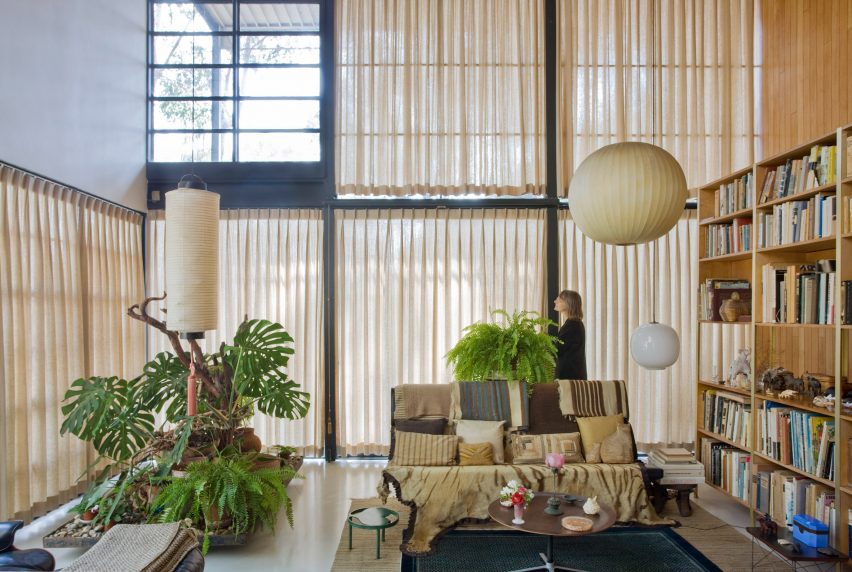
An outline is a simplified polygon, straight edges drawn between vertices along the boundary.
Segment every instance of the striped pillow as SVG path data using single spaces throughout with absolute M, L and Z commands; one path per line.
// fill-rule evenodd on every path
M 418 433 L 412 433 L 401 431 L 395 431 L 395 450 L 393 459 L 394 464 L 401 465 L 424 466 L 440 466 L 453 465 L 458 447 L 458 437 L 454 435 L 434 435 Z

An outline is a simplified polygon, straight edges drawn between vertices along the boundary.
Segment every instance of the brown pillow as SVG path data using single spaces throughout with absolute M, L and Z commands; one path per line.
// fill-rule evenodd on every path
M 458 447 L 458 437 L 454 435 L 435 435 L 397 431 L 395 435 L 396 447 L 393 462 L 398 465 L 427 466 L 440 466 L 453 465 Z
M 573 433 L 563 433 L 544 435 L 541 436 L 546 439 L 546 452 L 562 453 L 566 463 L 581 463 L 585 462 L 582 452 L 582 444 L 580 432 Z
M 514 434 L 511 436 L 512 464 L 537 464 L 544 463 L 545 447 L 545 441 L 541 435 L 527 435 Z
M 437 418 L 433 419 L 414 419 L 396 420 L 394 423 L 394 429 L 405 432 L 438 435 L 443 435 L 447 424 L 447 418 Z M 392 439 L 389 455 L 390 460 L 394 458 L 396 443 L 396 439 Z
M 528 434 L 544 434 L 573 433 L 579 430 L 576 421 L 570 420 L 562 414 L 559 404 L 558 383 L 541 383 L 531 385 L 531 394 L 529 402 L 530 413 Z
M 581 450 L 581 439 L 579 433 L 556 433 L 558 434 L 534 435 L 512 435 L 511 441 L 512 459 L 512 464 L 533 464 L 544 463 L 546 454 L 552 452 L 564 454 L 566 463 L 583 463 L 584 459 Z
M 491 443 L 459 443 L 459 465 L 463 466 L 472 465 L 494 465 L 493 447 Z
M 633 454 L 633 440 L 631 428 L 630 424 L 619 424 L 617 428 L 616 432 L 608 436 L 601 442 L 600 453 L 601 459 L 604 463 L 619 464 L 631 463 L 634 459 Z

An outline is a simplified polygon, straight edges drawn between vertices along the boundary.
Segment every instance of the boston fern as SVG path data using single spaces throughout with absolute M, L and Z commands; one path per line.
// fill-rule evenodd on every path
M 204 523 L 204 537 L 202 552 L 207 553 L 212 520 L 232 520 L 230 530 L 236 535 L 253 530 L 259 524 L 268 529 L 274 530 L 278 512 L 283 505 L 290 526 L 293 527 L 293 507 L 284 485 L 285 479 L 294 477 L 295 471 L 287 466 L 277 469 L 253 469 L 253 458 L 246 456 L 222 456 L 209 461 L 188 464 L 185 477 L 168 477 L 166 485 L 158 494 L 151 507 L 149 522 L 175 522 L 188 518 L 195 524 Z
M 502 310 L 492 311 L 492 318 L 503 317 L 506 325 L 495 322 L 479 322 L 466 327 L 464 336 L 446 355 L 447 363 L 455 368 L 455 380 L 480 381 L 491 379 L 523 380 L 529 383 L 551 382 L 554 378 L 556 347 L 557 339 L 547 333 L 547 327 L 556 324 L 534 312 L 521 311 L 510 315 Z

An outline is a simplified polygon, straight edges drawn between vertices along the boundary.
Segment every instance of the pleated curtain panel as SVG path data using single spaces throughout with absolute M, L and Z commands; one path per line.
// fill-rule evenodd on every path
M 270 320 L 281 323 L 294 339 L 294 352 L 288 364 L 287 374 L 312 396 L 308 416 L 296 421 L 271 418 L 258 413 L 249 421 L 264 444 L 296 446 L 300 454 L 317 455 L 322 451 L 324 435 L 323 418 L 324 399 L 323 288 L 323 225 L 321 211 L 296 209 L 243 209 L 220 211 L 219 276 L 219 323 L 216 330 L 208 332 L 200 345 L 205 352 L 215 351 L 223 341 L 230 343 L 244 317 Z M 161 295 L 165 288 L 165 211 L 150 211 L 148 215 L 148 295 Z M 172 351 L 166 337 L 158 331 L 149 328 L 149 360 L 162 351 Z
M 125 315 L 125 310 L 144 296 L 142 253 L 142 217 L 138 214 L 30 175 L 0 162 L 0 520 L 11 517 L 31 519 L 72 498 L 84 489 L 76 482 L 95 458 L 94 452 L 77 437 L 58 435 L 62 419 L 60 403 L 73 380 L 94 375 L 130 377 L 139 374 L 145 358 L 145 328 Z

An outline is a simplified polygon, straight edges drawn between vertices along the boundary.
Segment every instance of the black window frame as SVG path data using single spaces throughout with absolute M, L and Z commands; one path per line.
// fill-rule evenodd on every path
M 252 207 L 261 204 L 266 206 L 317 207 L 334 198 L 333 173 L 334 135 L 334 65 L 333 0 L 230 0 L 234 24 L 232 31 L 199 34 L 191 32 L 155 32 L 153 18 L 155 4 L 171 3 L 167 0 L 147 0 L 146 123 L 146 172 L 148 183 L 148 209 L 164 208 L 164 193 L 174 188 L 184 174 L 194 172 L 206 181 L 210 189 L 220 193 L 222 208 Z M 230 68 L 235 82 L 238 70 L 252 67 L 275 68 L 314 67 L 297 64 L 240 64 L 239 59 L 239 37 L 257 35 L 261 32 L 239 32 L 239 4 L 317 4 L 319 9 L 320 64 L 319 129 L 238 129 L 239 101 L 272 99 L 284 100 L 288 97 L 240 97 L 235 85 L 229 97 L 202 96 L 194 99 L 209 101 L 215 99 L 233 102 L 233 125 L 228 129 L 153 130 L 153 107 L 155 102 L 171 99 L 152 96 L 154 70 L 189 68 L 197 69 Z M 318 133 L 320 141 L 320 161 L 238 162 L 237 135 L 241 132 L 291 132 L 296 131 Z M 234 160 L 218 162 L 152 162 L 153 134 L 169 132 L 234 133 Z M 155 36 L 232 36 L 232 62 L 228 64 L 155 64 L 153 50 Z M 263 32 L 262 35 L 290 36 L 305 34 L 305 32 Z M 206 0 L 172 0 L 172 3 L 204 4 Z M 212 0 L 208 3 L 223 4 L 222 0 Z M 179 97 L 180 101 L 194 98 Z

